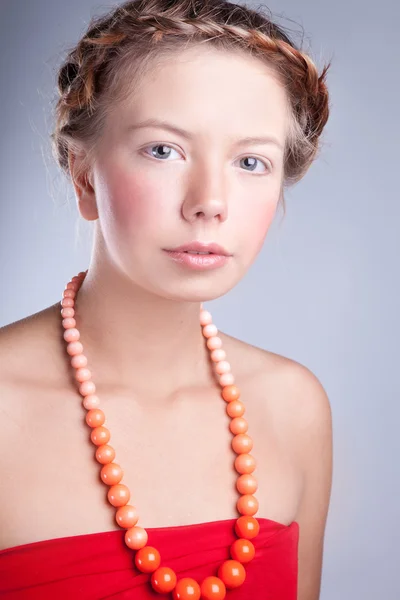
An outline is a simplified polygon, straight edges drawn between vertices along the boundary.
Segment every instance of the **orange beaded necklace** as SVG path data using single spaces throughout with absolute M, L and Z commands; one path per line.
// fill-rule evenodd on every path
M 169 566 L 160 566 L 161 558 L 157 548 L 147 545 L 148 535 L 145 529 L 137 525 L 139 517 L 136 507 L 129 505 L 130 492 L 127 486 L 121 483 L 123 472 L 119 464 L 114 462 L 115 450 L 109 445 L 110 431 L 104 426 L 105 414 L 99 407 L 99 401 L 83 349 L 75 318 L 75 298 L 88 271 L 84 271 L 72 278 L 65 288 L 61 302 L 62 324 L 65 330 L 63 336 L 67 344 L 67 352 L 71 357 L 71 364 L 75 371 L 75 378 L 79 385 L 79 391 L 83 398 L 83 405 L 86 410 L 86 421 L 91 429 L 91 440 L 96 447 L 96 459 L 102 466 L 100 474 L 102 481 L 109 486 L 107 497 L 111 505 L 117 508 L 115 518 L 118 525 L 125 529 L 125 542 L 128 547 L 136 551 L 134 560 L 137 568 L 142 572 L 151 574 L 150 582 L 154 591 L 163 594 L 171 592 L 174 600 L 221 600 L 225 598 L 227 589 L 232 589 L 244 584 L 246 573 L 243 564 L 250 562 L 255 557 L 255 548 L 251 540 L 259 534 L 259 523 L 253 516 L 258 510 L 258 500 L 252 495 L 257 489 L 257 481 L 252 474 L 256 466 L 255 458 L 249 453 L 254 445 L 247 432 L 248 425 L 243 416 L 246 406 L 239 400 L 240 394 L 230 370 L 218 331 L 209 312 L 200 307 L 200 322 L 202 329 L 222 390 L 222 397 L 227 404 L 226 412 L 232 418 L 229 427 L 233 434 L 232 447 L 237 456 L 234 462 L 235 469 L 239 474 L 236 485 L 240 495 L 236 505 L 240 515 L 235 524 L 235 533 L 238 537 L 231 546 L 230 553 L 232 558 L 223 562 L 215 576 L 206 577 L 200 584 L 190 576 L 178 579 L 176 574 Z

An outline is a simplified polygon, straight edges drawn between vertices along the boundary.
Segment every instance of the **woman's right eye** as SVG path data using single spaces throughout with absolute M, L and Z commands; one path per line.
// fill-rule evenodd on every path
M 144 150 L 150 149 L 151 150 L 151 154 L 154 158 L 161 159 L 171 156 L 171 151 L 173 151 L 177 152 L 175 149 L 165 144 L 158 143 L 160 144 L 158 144 L 146 147 Z M 155 152 L 153 151 L 155 148 Z

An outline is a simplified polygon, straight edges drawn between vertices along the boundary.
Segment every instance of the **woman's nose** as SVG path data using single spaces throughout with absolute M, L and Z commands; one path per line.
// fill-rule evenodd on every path
M 187 221 L 192 222 L 198 219 L 209 220 L 213 220 L 217 218 L 220 221 L 225 221 L 227 217 L 227 190 L 226 179 L 222 173 L 222 169 L 216 170 L 215 168 L 211 173 L 204 170 L 191 182 L 182 206 L 182 212 L 183 216 Z

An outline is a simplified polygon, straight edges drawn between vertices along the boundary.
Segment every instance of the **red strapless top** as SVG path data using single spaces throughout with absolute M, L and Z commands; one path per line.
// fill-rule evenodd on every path
M 151 576 L 137 570 L 133 558 L 135 553 L 124 544 L 124 529 L 104 532 L 64 537 L 25 544 L 0 550 L 0 598 L 31 600 L 94 600 L 107 599 L 120 600 L 161 598 L 160 594 L 153 591 L 149 582 Z M 231 600 L 296 600 L 297 594 L 298 543 L 299 527 L 296 521 L 287 526 L 265 518 L 256 517 L 260 524 L 260 534 L 253 540 L 256 551 L 255 558 L 245 566 L 247 579 L 239 588 L 228 590 L 227 597 Z M 156 547 L 160 552 L 163 565 L 167 565 L 174 569 L 179 577 L 194 577 L 199 583 L 207 576 L 217 574 L 217 569 L 224 560 L 230 558 L 229 547 L 237 537 L 234 532 L 235 519 L 171 527 L 146 528 L 149 536 L 148 544 Z

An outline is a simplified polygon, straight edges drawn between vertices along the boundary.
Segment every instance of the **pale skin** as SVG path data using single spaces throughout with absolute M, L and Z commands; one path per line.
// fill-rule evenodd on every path
M 236 518 L 236 477 L 225 411 L 199 328 L 199 305 L 225 294 L 239 282 L 258 255 L 275 214 L 282 189 L 283 147 L 288 125 L 285 92 L 266 67 L 252 57 L 199 48 L 187 50 L 146 77 L 129 101 L 111 113 L 98 145 L 96 157 L 85 177 L 77 175 L 81 155 L 70 153 L 70 168 L 79 212 L 84 219 L 94 221 L 95 238 L 88 276 L 79 293 L 79 330 L 111 433 L 127 486 L 133 491 L 142 527 L 159 527 Z M 118 529 L 100 481 L 77 392 L 65 352 L 58 304 L 0 330 L 2 487 L 0 492 L 1 548 L 58 537 Z M 302 364 L 220 333 L 244 402 L 257 464 L 259 515 L 285 524 L 300 523 L 298 600 L 319 599 L 324 537 L 332 480 L 332 426 L 329 400 L 318 378 Z M 195 272 L 175 264 L 163 250 L 194 240 L 219 242 L 233 254 L 226 265 L 213 271 Z M 183 129 L 188 135 L 155 125 L 136 129 L 131 126 L 154 118 Z M 255 136 L 273 137 L 277 143 L 244 142 L 240 139 Z M 28 504 L 31 518 L 24 517 Z M 160 158 L 160 145 L 167 147 Z

